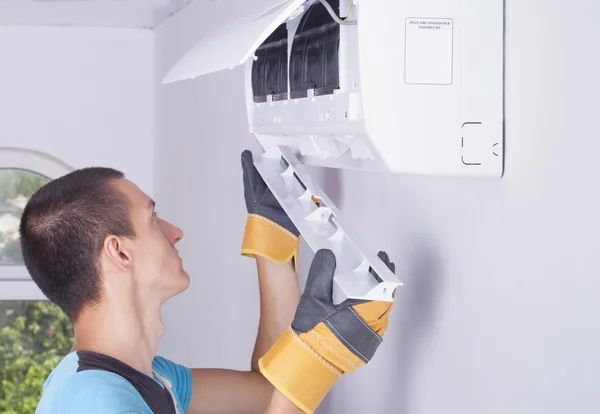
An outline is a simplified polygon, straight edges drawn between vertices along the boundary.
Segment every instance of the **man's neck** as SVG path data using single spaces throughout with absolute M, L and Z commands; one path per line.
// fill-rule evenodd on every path
M 85 350 L 101 353 L 117 359 L 148 375 L 152 375 L 152 362 L 156 354 L 159 341 L 163 332 L 163 324 L 160 313 L 160 303 L 155 306 L 145 303 L 141 306 L 136 306 L 134 301 L 114 301 L 94 308 L 83 311 L 75 323 L 75 343 L 73 351 Z

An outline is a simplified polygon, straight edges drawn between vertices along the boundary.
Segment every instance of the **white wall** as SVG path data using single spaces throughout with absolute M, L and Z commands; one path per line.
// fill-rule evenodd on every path
M 153 194 L 153 60 L 154 42 L 153 33 L 148 30 L 65 27 L 22 27 L 0 26 L 0 146 L 25 148 L 45 152 L 77 168 L 94 165 L 115 167 L 122 170 L 145 191 Z
M 73 168 L 92 166 L 107 166 L 119 169 L 150 195 L 154 195 L 153 76 L 154 36 L 150 30 L 87 28 L 75 27 L 20 27 L 0 26 L 0 147 L 39 151 Z M 36 285 L 30 281 L 0 281 L 0 300 L 20 299 L 25 300 L 45 299 Z M 27 273 L 13 268 L 4 268 L 0 276 L 10 277 L 17 273 Z M 6 158 L 0 157 L 0 169 L 2 161 Z M 48 171 L 47 165 L 41 172 Z
M 399 294 L 388 335 L 373 362 L 340 382 L 320 409 L 322 413 L 469 414 L 584 414 L 600 412 L 600 266 L 595 256 L 599 252 L 600 212 L 597 121 L 600 104 L 600 61 L 594 53 L 597 34 L 593 22 L 600 17 L 600 4 L 583 0 L 550 3 L 541 0 L 525 2 L 507 1 L 506 116 L 506 175 L 500 180 L 452 179 L 328 171 L 320 179 L 347 216 L 356 220 L 357 229 L 377 248 L 387 249 L 403 271 L 404 287 Z M 244 147 L 257 148 L 247 131 L 240 69 L 163 87 L 158 82 L 174 62 L 204 33 L 235 9 L 231 2 L 197 2 L 156 30 L 157 70 L 156 190 L 161 209 L 188 232 L 182 243 L 182 253 L 193 280 L 190 290 L 165 308 L 166 333 L 160 351 L 189 365 L 246 368 L 254 340 L 258 310 L 255 274 L 251 263 L 238 255 L 244 219 L 239 153 Z

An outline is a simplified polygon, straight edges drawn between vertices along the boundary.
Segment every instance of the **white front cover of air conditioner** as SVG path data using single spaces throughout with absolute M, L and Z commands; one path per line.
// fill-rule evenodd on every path
M 204 38 L 178 62 L 165 79 L 166 84 L 245 64 L 246 96 L 249 127 L 266 150 L 278 146 L 290 146 L 303 163 L 334 167 L 444 176 L 474 176 L 501 177 L 503 170 L 503 69 L 504 0 L 355 0 L 349 18 L 358 24 L 340 26 L 339 61 L 340 88 L 330 95 L 312 96 L 311 90 L 306 98 L 254 102 L 251 79 L 254 52 L 280 24 L 287 21 L 290 49 L 296 28 L 304 13 L 315 0 L 252 0 L 247 13 Z M 346 16 L 353 0 L 340 0 L 340 16 Z

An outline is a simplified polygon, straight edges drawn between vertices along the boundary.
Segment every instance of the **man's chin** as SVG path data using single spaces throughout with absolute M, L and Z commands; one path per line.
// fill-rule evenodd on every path
M 180 277 L 181 281 L 181 287 L 179 292 L 177 293 L 181 293 L 188 289 L 189 286 L 191 282 L 191 279 L 188 273 L 184 270 L 183 269 Z
M 186 281 L 184 291 L 188 288 L 191 282 L 191 279 L 188 273 L 184 270 L 183 272 L 185 280 Z
M 170 292 L 168 296 L 170 298 L 178 295 L 181 293 L 185 292 L 188 288 L 190 284 L 190 278 L 186 271 L 182 271 L 170 285 Z

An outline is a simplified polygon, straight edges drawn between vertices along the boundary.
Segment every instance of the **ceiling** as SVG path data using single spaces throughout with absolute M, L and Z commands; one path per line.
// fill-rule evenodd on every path
M 76 26 L 123 27 L 134 28 L 153 28 L 188 4 L 193 0 L 0 0 L 0 25 L 29 25 Z

